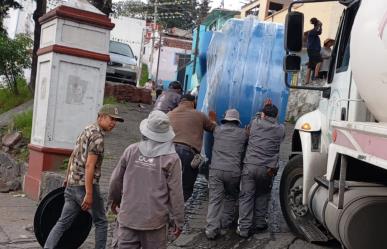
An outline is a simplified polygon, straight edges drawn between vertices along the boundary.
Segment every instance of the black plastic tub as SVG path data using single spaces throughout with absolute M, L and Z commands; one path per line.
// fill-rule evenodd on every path
M 34 229 L 35 235 L 39 243 L 43 248 L 49 234 L 51 230 L 58 220 L 61 214 L 64 204 L 64 192 L 65 188 L 61 187 L 52 191 L 46 195 L 40 203 L 36 211 L 34 219 Z M 63 235 L 58 244 L 56 248 L 59 249 L 74 249 L 79 248 L 86 239 L 91 229 L 92 224 L 92 220 L 91 215 L 87 212 L 81 211 L 78 215 L 71 226 Z

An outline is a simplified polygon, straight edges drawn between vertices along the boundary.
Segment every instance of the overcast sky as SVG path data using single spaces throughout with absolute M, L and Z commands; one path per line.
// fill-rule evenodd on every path
M 246 0 L 224 0 L 224 8 L 229 9 L 236 10 L 240 10 L 240 9 L 243 4 L 243 2 L 249 2 Z M 219 8 L 222 0 L 210 0 L 212 1 L 211 6 L 213 8 Z M 116 2 L 121 1 L 123 0 L 113 0 L 113 2 Z M 146 0 L 142 0 L 143 2 L 147 2 Z M 170 0 L 172 1 L 174 0 Z
M 242 2 L 238 0 L 224 0 L 224 7 L 225 9 L 240 10 L 240 9 L 243 4 L 239 2 Z M 212 8 L 216 8 L 220 7 L 220 5 L 222 0 L 212 0 L 211 6 Z

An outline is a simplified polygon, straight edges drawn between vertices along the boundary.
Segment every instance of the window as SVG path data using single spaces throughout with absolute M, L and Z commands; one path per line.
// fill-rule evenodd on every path
M 356 14 L 359 7 L 359 2 L 356 2 L 355 4 L 351 6 L 346 10 L 344 14 L 345 16 L 343 23 L 343 27 L 339 45 L 337 52 L 337 56 L 336 71 L 337 73 L 346 71 L 348 69 L 350 54 L 350 43 L 351 31 Z
M 329 69 L 328 82 L 329 83 L 333 82 L 334 72 L 338 73 L 347 71 L 349 63 L 350 55 L 350 43 L 351 31 L 356 14 L 359 7 L 360 2 L 355 2 L 346 9 L 345 9 L 341 18 L 336 38 L 336 43 L 334 47 L 332 52 L 332 56 Z
M 124 43 L 114 41 L 110 41 L 109 50 L 110 54 L 111 53 L 117 54 L 129 57 L 134 58 L 133 52 L 132 51 L 129 45 Z

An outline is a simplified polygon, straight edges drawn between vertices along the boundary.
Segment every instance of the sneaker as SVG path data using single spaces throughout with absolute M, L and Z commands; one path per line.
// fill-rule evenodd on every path
M 240 237 L 244 238 L 248 238 L 249 236 L 249 232 L 247 231 L 242 231 L 238 228 L 237 228 L 236 232 Z
M 205 232 L 207 239 L 212 240 L 214 240 L 217 236 L 218 234 L 214 232 L 211 232 L 207 230 Z

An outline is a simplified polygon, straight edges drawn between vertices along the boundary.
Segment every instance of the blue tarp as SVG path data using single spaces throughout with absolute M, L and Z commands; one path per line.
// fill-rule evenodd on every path
M 231 19 L 226 23 L 221 32 L 214 32 L 207 53 L 207 73 L 201 83 L 198 106 L 200 110 L 206 113 L 212 110 L 216 112 L 218 122 L 222 119 L 225 111 L 230 108 L 235 108 L 239 110 L 243 126 L 248 125 L 257 112 L 261 111 L 263 105 L 263 101 L 267 98 L 271 98 L 273 102 L 279 109 L 279 118 L 280 122 L 284 122 L 286 111 L 288 96 L 288 90 L 285 86 L 283 68 L 282 64 L 285 53 L 283 48 L 284 30 L 283 25 L 265 22 L 261 22 L 252 17 L 243 20 L 237 19 Z

